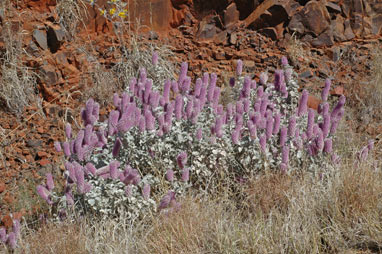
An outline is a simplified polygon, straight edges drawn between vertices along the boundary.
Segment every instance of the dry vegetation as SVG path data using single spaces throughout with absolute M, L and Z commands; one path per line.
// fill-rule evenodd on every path
M 15 25 L 18 25 L 8 21 L 5 21 L 0 36 L 4 42 L 5 47 L 4 51 L 0 51 L 0 105 L 7 109 L 8 111 L 19 114 L 23 111 L 24 107 L 28 105 L 33 101 L 36 88 L 36 75 L 27 67 L 22 65 L 22 57 L 25 53 L 22 47 L 22 39 L 23 35 Z M 3 10 L 5 18 L 8 14 L 10 1 L 3 1 L 0 5 L 0 9 Z
M 37 221 L 37 225 L 23 221 L 22 235 L 15 253 L 152 253 L 185 253 L 343 253 L 376 253 L 382 251 L 382 172 L 375 167 L 381 164 L 377 159 L 378 154 L 372 154 L 367 162 L 359 164 L 355 163 L 354 154 L 360 148 L 361 138 L 350 134 L 344 123 L 337 139 L 337 149 L 344 158 L 339 166 L 321 177 L 303 173 L 288 176 L 277 173 L 266 172 L 249 181 L 249 183 L 235 188 L 238 193 L 232 193 L 231 189 L 217 193 L 214 197 L 191 195 L 181 200 L 181 210 L 168 214 L 149 214 L 143 221 L 135 222 L 120 220 L 104 220 L 100 221 L 95 218 L 75 218 L 60 223 Z M 9 37 L 7 52 L 2 59 L 2 80 L 4 85 L 0 91 L 0 100 L 10 108 L 18 111 L 28 103 L 27 94 L 34 89 L 34 79 L 18 63 L 18 46 L 11 43 L 15 41 Z M 132 57 L 133 61 L 128 65 L 122 63 L 116 67 L 121 76 L 117 76 L 120 82 L 127 83 L 126 77 L 136 76 L 139 64 L 150 66 L 149 61 L 153 48 L 143 52 L 137 44 L 133 44 Z M 92 93 L 101 97 L 105 96 L 112 77 L 107 73 L 100 74 L 100 66 L 96 65 L 94 77 L 96 85 Z M 68 10 L 64 7 L 74 1 L 62 0 L 58 9 L 62 11 L 63 23 L 70 30 L 76 30 L 69 26 L 68 20 L 77 19 L 80 14 L 77 7 Z M 374 62 L 375 90 L 382 91 L 382 57 L 377 57 Z M 303 54 L 302 45 L 292 36 L 290 48 L 290 55 L 294 62 Z M 375 102 L 382 101 L 382 93 L 375 93 Z M 169 73 L 157 73 L 158 77 L 151 77 L 157 80 Z M 159 55 L 169 56 L 170 51 L 163 51 Z M 166 70 L 173 73 L 173 67 L 169 65 Z M 381 149 L 381 144 L 376 144 L 375 150 Z
M 380 252 L 382 247 L 382 220 L 380 216 L 382 209 L 382 172 L 378 171 L 368 162 L 356 167 L 350 163 L 343 163 L 340 167 L 333 170 L 330 175 L 320 179 L 307 174 L 287 176 L 271 173 L 262 175 L 252 180 L 248 187 L 241 189 L 244 199 L 238 200 L 227 192 L 213 198 L 190 196 L 182 200 L 181 210 L 168 214 L 149 216 L 143 221 L 132 224 L 126 221 L 100 221 L 90 218 L 77 219 L 71 222 L 45 224 L 37 231 L 25 229 L 19 248 L 15 253 L 228 253 L 356 253 L 360 251 Z

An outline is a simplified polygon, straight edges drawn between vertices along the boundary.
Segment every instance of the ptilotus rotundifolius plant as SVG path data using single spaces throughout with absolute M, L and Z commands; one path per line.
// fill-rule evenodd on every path
M 20 235 L 20 230 L 21 224 L 20 226 L 20 221 L 16 219 L 12 219 L 12 227 L 7 230 L 5 227 L 0 227 L 0 243 L 2 243 L 4 244 L 12 250 L 16 248 L 17 246 L 17 242 Z
M 36 187 L 39 195 L 50 204 L 57 205 L 62 209 L 68 206 L 84 207 L 95 213 L 107 216 L 123 213 L 130 218 L 140 217 L 150 210 L 162 210 L 169 208 L 176 195 L 182 195 L 189 188 L 212 190 L 217 181 L 214 177 L 218 171 L 233 179 L 244 178 L 264 170 L 273 170 L 286 174 L 294 170 L 307 170 L 313 172 L 325 169 L 339 160 L 333 149 L 333 139 L 338 124 L 344 113 L 345 98 L 343 95 L 331 111 L 328 99 L 331 81 L 326 79 L 319 112 L 307 107 L 308 91 L 298 92 L 297 75 L 289 65 L 286 56 L 281 59 L 282 68 L 275 71 L 272 84 L 269 74 L 262 72 L 258 83 L 249 76 L 242 76 L 243 65 L 242 61 L 238 61 L 235 75 L 229 81 L 230 90 L 226 90 L 215 73 L 205 73 L 193 83 L 188 74 L 188 64 L 182 62 L 178 78 L 170 77 L 161 85 L 148 78 L 146 70 L 142 68 L 137 77 L 131 77 L 127 90 L 121 94 L 114 94 L 113 99 L 114 108 L 104 122 L 99 122 L 99 104 L 90 98 L 81 112 L 83 127 L 74 135 L 70 124 L 65 125 L 66 140 L 55 144 L 57 151 L 63 150 L 66 159 L 65 168 L 66 185 L 65 192 L 62 196 L 54 192 L 51 175 L 47 175 L 47 184 Z M 222 104 L 222 95 L 229 92 L 232 100 L 227 104 Z M 158 207 L 152 198 L 167 192 Z M 154 52 L 152 60 L 157 69 L 161 67 Z

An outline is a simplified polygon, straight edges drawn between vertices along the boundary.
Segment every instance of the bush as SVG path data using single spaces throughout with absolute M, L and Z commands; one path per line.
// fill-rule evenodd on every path
M 219 179 L 229 179 L 233 181 L 241 181 L 252 175 L 265 170 L 280 171 L 286 174 L 292 171 L 299 169 L 321 174 L 339 159 L 332 150 L 332 139 L 335 134 L 336 128 L 344 112 L 345 96 L 341 97 L 338 103 L 331 111 L 327 99 L 330 87 L 330 80 L 326 81 L 322 96 L 322 101 L 317 116 L 314 110 L 307 108 L 308 91 L 304 90 L 299 98 L 297 76 L 289 65 L 287 59 L 282 58 L 282 69 L 275 72 L 273 83 L 268 82 L 267 74 L 261 73 L 259 83 L 241 75 L 242 64 L 239 60 L 236 76 L 230 81 L 232 102 L 224 106 L 220 104 L 221 89 L 217 85 L 217 75 L 205 73 L 202 78 L 198 78 L 191 90 L 191 78 L 187 75 L 188 63 L 182 63 L 178 81 L 166 80 L 163 88 L 148 78 L 145 69 L 141 69 L 138 77 L 131 78 L 128 90 L 121 95 L 114 94 L 113 100 L 115 108 L 105 122 L 99 122 L 99 104 L 90 98 L 82 110 L 83 127 L 74 137 L 70 124 L 66 126 L 67 141 L 55 144 L 57 151 L 62 149 L 66 157 L 65 168 L 66 188 L 63 196 L 53 191 L 53 179 L 49 173 L 46 185 L 38 185 L 38 192 L 54 209 L 57 215 L 64 215 L 68 206 L 72 206 L 77 210 L 104 216 L 117 216 L 123 214 L 133 219 L 143 216 L 150 211 L 177 207 L 175 196 L 184 193 L 191 187 L 212 193 L 219 183 Z M 155 200 L 167 192 L 157 208 Z M 155 53 L 152 61 L 156 64 Z

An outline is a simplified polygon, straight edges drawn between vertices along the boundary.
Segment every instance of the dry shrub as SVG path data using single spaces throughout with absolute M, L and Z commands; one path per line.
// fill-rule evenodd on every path
M 14 26 L 12 29 L 12 23 L 7 19 L 9 4 L 11 4 L 5 0 L 0 6 L 4 13 L 5 19 L 3 22 L 3 26 L 1 36 L 5 46 L 4 49 L 0 49 L 0 104 L 12 113 L 20 114 L 24 108 L 34 101 L 36 92 L 36 74 L 29 68 L 25 66 L 22 61 L 23 54 L 22 41 L 22 33 L 19 31 L 14 31 Z
M 78 254 L 83 253 L 91 253 L 85 249 L 86 245 L 85 244 L 86 238 L 84 234 L 81 234 L 81 223 L 63 223 L 55 224 L 49 223 L 42 226 L 39 230 L 31 232 L 20 242 L 21 247 L 17 251 L 16 253 L 31 253 L 42 254 L 55 253 L 59 254 L 74 253 Z
M 76 34 L 81 24 L 85 27 L 84 20 L 88 17 L 87 8 L 87 2 L 83 0 L 57 0 L 56 12 L 59 18 L 59 22 L 65 29 L 68 34 L 73 38 Z
M 287 175 L 276 173 L 270 173 L 259 177 L 256 179 L 250 182 L 250 186 L 248 190 L 248 197 L 247 201 L 252 212 L 260 209 L 263 214 L 269 214 L 271 210 L 276 209 L 281 212 L 285 212 L 288 208 L 289 204 L 288 194 L 292 192 L 294 187 L 297 183 L 293 181 L 293 178 Z
M 286 50 L 289 57 L 289 59 L 293 62 L 290 64 L 294 65 L 299 62 L 301 62 L 300 59 L 304 59 L 308 56 L 309 52 L 309 51 L 304 48 L 304 44 L 296 37 L 295 33 L 293 33 L 288 42 L 286 46 Z

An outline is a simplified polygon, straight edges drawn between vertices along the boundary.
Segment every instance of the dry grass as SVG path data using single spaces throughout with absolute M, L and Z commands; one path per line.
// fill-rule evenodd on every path
M 25 54 L 22 47 L 22 34 L 19 30 L 15 31 L 11 22 L 7 19 L 10 2 L 8 0 L 1 3 L 0 7 L 4 12 L 5 20 L 1 34 L 5 47 L 0 50 L 0 104 L 9 111 L 13 113 L 20 114 L 27 105 L 34 101 L 36 92 L 36 74 L 30 69 L 23 64 L 22 59 L 23 55 Z
M 373 79 L 371 81 L 368 91 L 367 104 L 373 108 L 376 112 L 380 112 L 382 109 L 382 48 L 380 44 L 375 46 L 376 47 L 372 54 L 371 71 Z M 382 121 L 382 118 L 378 119 Z
M 173 213 L 153 216 L 148 216 L 142 221 L 133 224 L 123 220 L 117 222 L 112 220 L 98 221 L 93 218 L 82 219 L 78 222 L 55 224 L 49 223 L 36 232 L 26 229 L 16 253 L 185 253 L 360 253 L 381 252 L 382 243 L 382 219 L 380 215 L 382 211 L 382 172 L 365 163 L 358 168 L 353 167 L 352 163 L 344 163 L 337 168 L 334 168 L 330 175 L 321 180 L 308 174 L 285 176 L 277 174 L 263 174 L 252 180 L 247 188 L 242 188 L 243 193 L 247 193 L 246 199 L 239 202 L 246 202 L 247 206 L 241 206 L 236 198 L 225 193 L 214 198 L 189 196 L 181 201 L 181 209 Z
M 294 65 L 304 59 L 310 54 L 308 50 L 304 48 L 304 43 L 299 40 L 296 36 L 295 33 L 293 33 L 288 42 L 286 47 L 286 51 L 291 61 L 291 65 Z
M 65 29 L 68 34 L 73 38 L 76 34 L 81 24 L 85 27 L 84 21 L 88 15 L 87 10 L 87 2 L 83 0 L 58 0 L 57 2 L 56 11 L 59 18 L 59 22 Z

